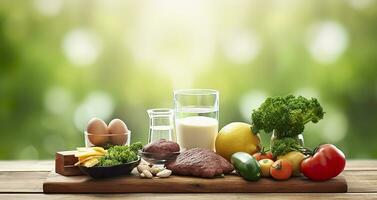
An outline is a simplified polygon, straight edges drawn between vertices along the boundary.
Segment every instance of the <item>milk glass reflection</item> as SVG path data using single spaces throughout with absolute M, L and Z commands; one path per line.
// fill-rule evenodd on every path
M 187 89 L 185 90 L 178 90 L 174 91 L 174 101 L 175 121 L 175 125 L 178 145 L 179 144 L 182 149 L 188 149 L 198 147 L 214 150 L 215 148 L 215 141 L 218 131 L 219 103 L 219 95 L 218 91 L 209 89 Z

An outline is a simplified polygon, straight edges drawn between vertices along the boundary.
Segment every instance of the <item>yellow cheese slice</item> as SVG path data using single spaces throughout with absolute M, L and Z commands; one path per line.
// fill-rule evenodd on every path
M 103 149 L 105 148 L 99 147 L 92 147 L 91 149 L 95 150 L 96 151 L 100 152 L 104 154 L 107 153 L 107 150 Z
M 94 158 L 98 159 L 102 157 L 103 156 L 89 156 L 91 157 L 87 157 L 84 159 L 80 160 L 76 163 L 73 165 L 77 166 L 90 160 Z
M 79 159 L 81 158 L 93 156 L 100 156 L 104 155 L 104 153 L 92 150 L 91 151 L 81 152 L 76 153 L 75 156 L 76 157 L 80 158 Z
M 83 166 L 88 167 L 92 167 L 96 165 L 96 164 L 100 162 L 99 161 L 97 158 L 93 158 L 83 163 Z

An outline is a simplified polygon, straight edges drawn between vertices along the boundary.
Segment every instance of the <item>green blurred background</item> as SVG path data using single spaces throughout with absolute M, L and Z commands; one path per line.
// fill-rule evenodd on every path
M 52 159 L 56 150 L 67 150 L 84 145 L 83 129 L 90 118 L 95 116 L 103 119 L 107 122 L 116 117 L 123 119 L 132 131 L 132 140 L 146 142 L 148 131 L 148 117 L 145 109 L 172 106 L 173 90 L 183 88 L 212 88 L 220 91 L 220 127 L 232 121 L 250 122 L 250 112 L 260 104 L 267 96 L 293 94 L 319 98 L 326 112 L 326 117 L 319 124 L 306 126 L 304 137 L 309 148 L 321 143 L 334 143 L 343 150 L 349 158 L 377 158 L 377 25 L 377 2 L 373 0 L 314 0 L 310 1 L 290 0 L 256 1 L 250 0 L 220 1 L 192 0 L 188 1 L 170 0 L 157 1 L 89 0 L 31 0 L 27 1 L 1 0 L 0 8 L 0 159 Z M 269 135 L 263 135 L 263 143 L 268 145 Z

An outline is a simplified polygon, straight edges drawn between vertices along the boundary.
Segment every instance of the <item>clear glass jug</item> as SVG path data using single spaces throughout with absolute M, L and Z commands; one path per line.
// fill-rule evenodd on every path
M 147 110 L 147 112 L 149 116 L 149 132 L 148 143 L 161 139 L 165 139 L 171 141 L 175 141 L 174 132 L 174 123 L 173 125 L 174 112 L 172 109 L 164 108 L 159 108 L 157 109 L 151 109 Z

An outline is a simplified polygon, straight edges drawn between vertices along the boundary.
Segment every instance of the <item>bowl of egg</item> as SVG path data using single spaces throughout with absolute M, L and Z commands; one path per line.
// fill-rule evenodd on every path
M 106 148 L 113 145 L 129 145 L 130 141 L 131 132 L 123 121 L 119 119 L 113 119 L 108 125 L 102 120 L 98 118 L 92 118 L 88 123 L 87 128 L 85 132 L 85 143 L 86 147 L 92 147 L 97 146 Z

